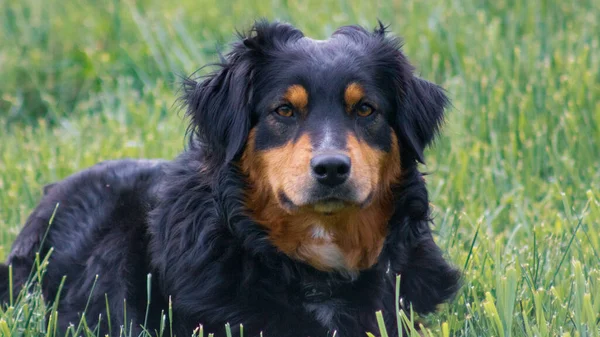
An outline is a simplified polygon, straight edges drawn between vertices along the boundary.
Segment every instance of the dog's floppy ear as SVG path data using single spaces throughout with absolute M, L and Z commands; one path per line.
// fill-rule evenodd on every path
M 200 143 L 204 151 L 206 165 L 215 168 L 232 160 L 243 145 L 248 133 L 249 125 L 249 112 L 250 78 L 251 67 L 250 61 L 245 58 L 243 48 L 237 47 L 218 65 L 219 69 L 200 81 L 189 78 L 184 81 L 182 99 L 187 108 L 186 114 L 191 120 L 187 131 L 191 133 L 190 145 L 194 147 L 196 140 Z
M 432 141 L 438 132 L 444 118 L 444 113 L 449 101 L 443 89 L 437 85 L 415 76 L 413 67 L 401 50 L 402 44 L 400 39 L 393 37 L 387 36 L 387 27 L 379 21 L 379 26 L 374 30 L 373 34 L 381 43 L 377 52 L 378 57 L 383 59 L 382 64 L 390 64 L 384 76 L 388 77 L 394 88 L 397 99 L 398 110 L 396 116 L 400 140 L 420 163 L 424 163 L 424 150 Z
M 199 82 L 189 78 L 184 81 L 184 93 L 182 99 L 187 108 L 186 115 L 192 119 L 188 130 L 191 134 L 190 146 L 201 146 L 204 154 L 204 161 L 208 168 L 218 168 L 232 161 L 241 151 L 247 139 L 251 125 L 251 116 L 252 92 L 254 77 L 257 71 L 257 64 L 264 63 L 274 49 L 278 48 L 287 41 L 303 37 L 302 33 L 290 25 L 278 22 L 270 23 L 265 20 L 256 22 L 248 33 L 239 33 L 239 40 L 233 44 L 232 51 L 223 58 L 216 71 L 209 75 Z
M 398 120 L 404 142 L 413 153 L 419 162 L 424 163 L 424 150 L 432 141 L 437 134 L 444 119 L 444 113 L 449 101 L 443 89 L 437 85 L 428 81 L 412 75 L 401 90 L 401 102 L 400 106 L 401 110 L 398 115 Z

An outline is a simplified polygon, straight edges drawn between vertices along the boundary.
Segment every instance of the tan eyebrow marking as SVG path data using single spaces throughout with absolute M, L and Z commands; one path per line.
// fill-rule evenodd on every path
M 300 85 L 296 84 L 289 87 L 286 91 L 284 95 L 284 99 L 285 99 L 297 109 L 304 112 L 306 110 L 308 103 L 308 93 L 304 87 Z
M 346 106 L 346 110 L 349 112 L 353 107 L 356 104 L 363 98 L 365 94 L 362 86 L 356 82 L 352 82 L 347 86 L 344 94 L 344 98 Z

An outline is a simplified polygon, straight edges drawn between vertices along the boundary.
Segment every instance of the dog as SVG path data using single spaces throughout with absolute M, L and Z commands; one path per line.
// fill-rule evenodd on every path
M 24 288 L 39 252 L 41 259 L 51 252 L 41 286 L 46 301 L 58 301 L 58 327 L 62 331 L 79 322 L 84 309 L 88 325 L 115 336 L 124 329 L 159 331 L 164 313 L 177 336 L 186 336 L 202 324 L 203 330 L 224 337 L 226 322 L 236 334 L 243 327 L 245 336 L 325 336 L 334 332 L 341 336 L 364 336 L 366 332 L 379 333 L 375 312 L 382 311 L 389 335 L 397 335 L 395 280 L 400 275 L 400 302 L 422 315 L 435 311 L 439 304 L 451 300 L 460 287 L 461 273 L 447 261 L 432 237 L 428 192 L 418 165 L 424 162 L 424 152 L 440 131 L 449 102 L 444 89 L 415 75 L 414 69 L 401 50 L 400 40 L 390 35 L 383 23 L 371 31 L 356 25 L 338 28 L 327 40 L 313 40 L 288 23 L 257 21 L 247 33 L 241 33 L 212 74 L 184 79 L 181 101 L 189 118 L 186 148 L 173 160 L 123 159 L 103 162 L 50 185 L 17 238 L 0 275 L 5 295 L 8 289 L 8 265 L 12 265 L 14 293 Z

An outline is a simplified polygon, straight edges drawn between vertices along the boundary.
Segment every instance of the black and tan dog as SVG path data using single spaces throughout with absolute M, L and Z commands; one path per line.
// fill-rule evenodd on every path
M 20 290 L 33 265 L 36 251 L 43 255 L 54 248 L 43 283 L 44 295 L 53 301 L 63 275 L 67 278 L 59 300 L 59 323 L 63 331 L 71 322 L 76 324 L 87 303 L 88 324 L 95 326 L 101 314 L 100 333 L 108 332 L 105 296 L 109 303 L 112 332 L 116 336 L 122 324 L 139 328 L 146 316 L 147 274 L 152 274 L 153 284 L 147 330 L 159 329 L 160 314 L 172 299 L 173 327 L 179 336 L 185 336 L 202 323 L 205 330 L 223 336 L 225 323 L 244 324 L 245 336 L 290 336 L 324 336 L 336 330 L 339 336 L 364 336 L 366 331 L 378 333 L 375 312 L 383 309 L 389 332 L 395 332 L 395 277 L 401 275 L 401 299 L 420 313 L 430 312 L 457 292 L 460 275 L 444 259 L 431 234 L 427 189 L 417 165 L 441 125 L 447 100 L 441 88 L 413 75 L 413 68 L 400 50 L 399 41 L 387 35 L 382 25 L 373 32 L 355 26 L 341 27 L 326 41 L 312 40 L 288 24 L 259 22 L 235 44 L 217 71 L 200 81 L 186 80 L 183 99 L 191 122 L 189 147 L 174 161 L 124 160 L 101 163 L 51 186 L 17 238 L 7 262 L 13 266 L 16 290 Z M 8 267 L 3 265 L 0 271 L 6 289 Z M 58 210 L 48 231 L 48 224 L 58 202 Z

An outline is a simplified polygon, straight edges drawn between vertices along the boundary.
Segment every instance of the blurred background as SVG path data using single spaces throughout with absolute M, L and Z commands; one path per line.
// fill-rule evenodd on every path
M 176 102 L 181 78 L 218 59 L 217 50 L 226 51 L 237 30 L 245 30 L 260 17 L 291 22 L 311 37 L 325 39 L 340 25 L 357 24 L 373 29 L 379 18 L 404 39 L 404 51 L 422 77 L 446 87 L 453 104 L 442 135 L 427 155 L 428 184 L 434 210 L 436 238 L 451 260 L 465 271 L 465 287 L 454 301 L 427 319 L 433 334 L 471 336 L 502 336 L 599 335 L 600 314 L 600 93 L 600 0 L 558 1 L 543 0 L 447 1 L 382 0 L 378 1 L 302 1 L 124 0 L 0 0 L 0 257 L 5 257 L 16 234 L 41 195 L 42 186 L 102 160 L 129 157 L 153 157 L 172 158 L 184 147 L 185 122 Z

